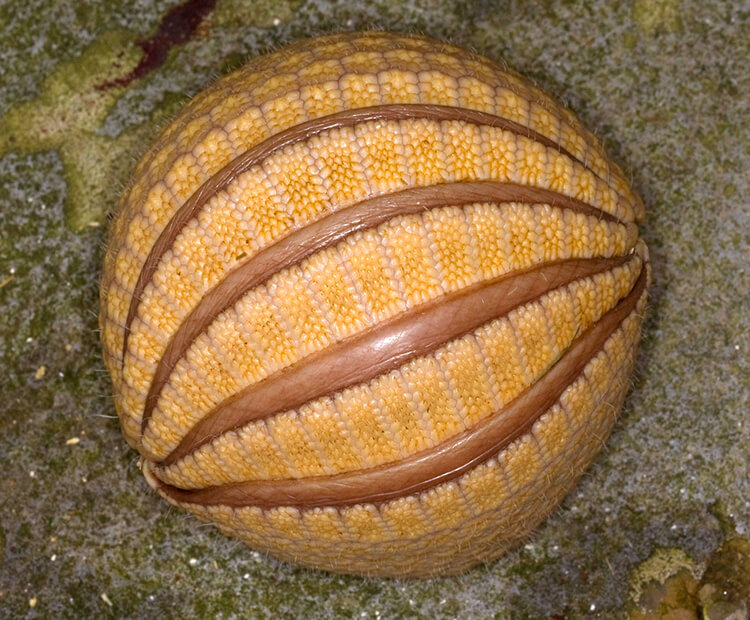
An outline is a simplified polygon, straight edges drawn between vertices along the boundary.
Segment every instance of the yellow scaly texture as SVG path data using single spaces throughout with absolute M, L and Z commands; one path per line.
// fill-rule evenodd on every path
M 421 37 L 375 33 L 349 33 L 303 41 L 256 60 L 207 88 L 164 130 L 138 164 L 111 229 L 102 278 L 100 323 L 105 362 L 112 376 L 116 406 L 126 440 L 143 454 L 145 476 L 165 497 L 251 545 L 286 560 L 342 572 L 412 576 L 461 571 L 478 562 L 493 559 L 531 532 L 570 490 L 606 438 L 624 399 L 639 337 L 646 293 L 550 409 L 536 413 L 534 425 L 464 473 L 399 497 L 340 505 L 234 506 L 220 501 L 204 504 L 175 500 L 161 485 L 196 490 L 249 481 L 303 481 L 387 468 L 431 452 L 507 410 L 560 360 L 572 344 L 631 293 L 649 259 L 635 227 L 644 207 L 595 137 L 570 112 L 516 74 L 458 48 Z M 190 431 L 241 393 L 275 378 L 325 351 L 463 291 L 569 259 L 594 259 L 628 257 L 597 274 L 579 278 L 376 376 L 213 435 L 173 463 L 161 462 L 190 437 Z M 366 200 L 415 188 L 473 182 L 512 184 L 557 193 L 560 201 L 481 201 L 423 209 L 351 233 L 270 274 L 213 317 L 172 368 L 144 420 L 148 394 L 162 356 L 191 313 L 227 277 L 288 237 Z M 463 108 L 511 121 L 506 127 L 452 118 L 385 118 L 329 127 L 276 147 L 214 191 L 154 263 L 154 273 L 134 302 L 137 281 L 158 238 L 169 234 L 178 210 L 226 166 L 302 124 L 352 110 L 403 104 Z M 566 198 L 587 204 L 585 209 L 567 208 Z M 136 314 L 126 325 L 131 302 Z

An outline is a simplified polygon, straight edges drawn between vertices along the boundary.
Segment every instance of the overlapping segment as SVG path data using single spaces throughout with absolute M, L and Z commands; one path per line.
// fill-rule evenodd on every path
M 465 208 L 443 207 L 390 219 L 369 232 L 360 232 L 334 246 L 322 249 L 298 265 L 275 273 L 268 281 L 247 293 L 189 346 L 186 355 L 176 364 L 145 429 L 143 444 L 155 460 L 162 460 L 203 417 L 222 400 L 258 381 L 348 337 L 432 300 L 437 303 L 447 293 L 512 272 L 568 258 L 588 258 L 623 255 L 634 241 L 631 230 L 620 224 L 567 209 L 521 203 L 477 204 Z
M 365 496 L 352 505 L 338 493 L 326 496 L 322 485 L 316 489 L 310 502 L 283 503 L 274 491 L 271 502 L 249 500 L 247 484 L 190 493 L 162 485 L 148 466 L 145 472 L 150 483 L 169 500 L 219 524 L 222 529 L 245 540 L 255 548 L 266 549 L 283 558 L 336 570 L 374 574 L 429 574 L 435 571 L 461 571 L 478 560 L 492 560 L 525 533 L 529 533 L 576 481 L 608 433 L 627 390 L 635 350 L 630 344 L 638 339 L 645 300 L 647 273 L 643 273 L 633 292 L 599 323 L 581 341 L 592 347 L 582 367 L 570 371 L 569 379 L 556 377 L 565 386 L 551 406 L 540 410 L 520 436 L 503 446 L 482 462 L 472 464 L 466 471 L 423 488 L 414 487 L 397 498 Z M 335 487 L 346 495 L 352 487 L 344 483 Z M 454 553 L 457 536 L 461 541 L 462 554 Z M 575 348 L 570 348 L 563 357 L 575 358 Z M 557 368 L 564 374 L 565 362 Z M 601 439 L 592 443 L 592 435 Z
M 531 385 L 493 415 L 486 417 L 463 432 L 440 444 L 433 450 L 421 451 L 410 457 L 382 466 L 347 474 L 279 480 L 261 480 L 222 485 L 188 491 L 152 480 L 164 495 L 175 501 L 232 506 L 255 506 L 266 509 L 286 506 L 302 509 L 330 506 L 344 506 L 377 504 L 412 495 L 462 476 L 500 453 L 516 439 L 530 432 L 535 423 L 565 395 L 570 399 L 581 399 L 579 380 L 591 366 L 598 367 L 593 391 L 603 393 L 613 380 L 603 361 L 594 362 L 613 336 L 637 308 L 646 291 L 648 275 L 646 270 L 638 269 L 639 275 L 632 289 L 613 307 L 591 325 L 562 352 L 559 359 Z M 586 401 L 572 412 L 585 419 L 596 409 Z M 533 480 L 533 472 L 519 472 L 515 474 Z M 618 354 L 627 353 L 628 348 L 620 342 Z
M 290 234 L 259 252 L 229 273 L 193 308 L 174 333 L 159 361 L 147 396 L 142 423 L 146 424 L 170 373 L 195 339 L 206 330 L 216 317 L 229 308 L 248 291 L 271 278 L 276 273 L 336 243 L 345 237 L 379 224 L 397 216 L 418 213 L 447 205 L 461 206 L 481 200 L 541 202 L 558 207 L 564 206 L 579 215 L 598 215 L 607 221 L 600 226 L 607 232 L 614 228 L 611 216 L 601 214 L 585 203 L 553 192 L 512 183 L 466 182 L 415 188 L 370 199 L 342 209 Z M 453 271 L 444 268 L 441 275 L 447 280 L 462 281 L 464 286 L 478 277 L 474 270 L 476 261 L 465 260 Z M 445 222 L 433 216 L 431 227 L 441 229 L 432 234 L 441 241 L 454 222 Z M 554 216 L 549 216 L 541 224 L 550 240 L 559 233 Z M 607 256 L 619 249 L 605 243 L 598 246 L 592 237 L 594 255 Z M 391 315 L 388 309 L 378 307 L 381 301 L 370 300 L 370 310 L 380 319 Z M 627 231 L 626 247 L 631 247 L 636 232 L 632 225 Z M 362 248 L 364 256 L 378 250 L 369 243 L 367 249 Z M 562 257 L 550 250 L 546 259 L 552 260 Z M 522 265 L 526 262 L 509 256 L 507 261 Z M 494 240 L 473 238 L 473 242 L 485 244 Z M 447 219 L 456 218 L 443 210 L 441 214 Z M 581 256 L 580 252 L 572 250 L 569 256 Z M 362 287 L 364 295 L 370 291 L 369 287 Z M 464 255 L 466 248 L 459 248 Z
M 300 227 L 338 205 L 333 205 L 329 191 L 314 177 L 325 162 L 313 165 L 302 155 L 292 153 L 291 157 L 300 157 L 300 162 L 296 167 L 283 152 L 278 156 L 287 159 L 279 169 L 272 161 L 269 167 L 292 175 L 300 169 L 302 176 L 298 180 L 272 183 L 265 169 L 251 169 L 246 175 L 239 177 L 228 193 L 209 203 L 199 219 L 194 219 L 176 236 L 173 248 L 163 255 L 152 285 L 147 285 L 138 305 L 141 315 L 130 325 L 132 345 L 122 370 L 125 383 L 121 390 L 125 397 L 131 396 L 131 415 L 139 419 L 155 363 L 161 356 L 167 341 L 205 292 L 232 266 L 221 258 L 229 253 L 211 243 L 212 238 L 228 239 L 234 245 L 251 231 L 256 232 L 251 237 L 256 246 L 295 227 Z M 438 162 L 444 178 L 451 180 L 488 178 L 561 189 L 560 200 L 586 186 L 584 171 L 570 177 L 565 166 L 559 176 L 555 176 L 555 162 L 567 157 L 546 146 L 546 159 L 541 161 L 517 153 L 519 142 L 527 139 L 496 128 L 483 127 L 482 153 L 468 173 L 466 159 L 456 155 L 455 136 L 446 122 L 427 125 L 424 135 L 438 136 L 430 157 L 405 157 L 398 147 L 408 129 L 401 123 L 390 122 L 386 139 L 377 134 L 383 128 L 373 127 L 374 137 L 366 126 L 348 147 L 355 153 L 364 151 L 359 168 L 352 166 L 348 175 L 353 176 L 359 169 L 365 174 L 370 186 L 379 185 L 380 191 L 407 186 L 430 163 Z M 220 221 L 213 213 L 226 211 L 227 197 L 235 210 L 238 203 L 245 208 L 236 219 L 226 218 L 222 223 L 245 222 L 245 229 L 225 236 L 201 225 Z M 614 198 L 591 187 L 585 195 L 596 206 L 616 210 Z M 282 206 L 292 204 L 296 192 L 289 187 L 305 187 L 307 194 L 297 200 L 307 211 L 294 210 L 291 215 Z M 322 187 L 317 195 L 310 196 L 309 187 Z M 370 142 L 386 150 L 373 150 Z M 269 230 L 264 240 L 263 227 Z M 272 223 L 281 222 L 282 230 Z M 441 179 L 425 178 L 425 182 Z M 585 185 L 576 185 L 576 178 Z M 367 152 L 373 160 L 367 161 Z M 255 248 L 248 247 L 247 254 Z
M 143 159 L 137 170 L 140 180 L 133 187 L 118 223 L 122 227 L 147 201 L 147 195 L 158 181 L 177 176 L 195 151 L 195 162 L 200 169 L 198 176 L 210 174 L 210 170 L 227 162 L 231 157 L 221 145 L 227 141 L 219 136 L 225 129 L 236 154 L 267 136 L 269 131 L 288 127 L 278 118 L 265 119 L 264 114 L 283 108 L 284 97 L 301 98 L 306 115 L 296 118 L 300 121 L 338 111 L 345 105 L 356 107 L 362 103 L 413 101 L 412 97 L 396 87 L 411 80 L 404 73 L 413 72 L 411 79 L 418 82 L 419 98 L 425 103 L 457 105 L 493 112 L 499 107 L 505 117 L 536 130 L 561 144 L 582 160 L 590 161 L 596 169 L 607 170 L 599 144 L 582 129 L 574 117 L 551 102 L 547 96 L 523 83 L 514 76 L 491 65 L 485 60 L 464 54 L 452 59 L 447 53 L 424 54 L 425 41 L 384 35 L 365 35 L 361 40 L 378 41 L 380 52 L 371 51 L 339 59 L 331 55 L 358 48 L 358 40 L 321 42 L 297 57 L 291 52 L 285 60 L 277 58 L 278 70 L 261 69 L 272 62 L 257 62 L 221 81 L 198 97 L 178 119 L 169 126 L 151 154 Z M 374 91 L 369 100 L 347 99 L 337 81 L 342 75 L 354 85 L 352 92 Z M 346 72 L 363 70 L 371 61 L 370 71 L 382 70 L 382 74 Z M 163 220 L 148 218 L 157 234 Z M 295 85 L 299 86 L 300 93 L 282 93 Z M 184 192 L 189 193 L 191 188 L 188 174 Z M 434 71 L 423 71 L 430 62 Z M 373 81 L 375 87 L 369 90 L 366 85 Z M 499 98 L 495 106 L 491 93 Z M 209 162 L 209 168 L 204 171 L 202 165 Z M 284 70 L 298 72 L 284 75 Z M 175 206 L 166 203 L 167 211 Z
M 299 44 L 255 61 L 207 89 L 165 131 L 139 165 L 113 229 L 102 282 L 102 338 L 125 436 L 143 454 L 146 478 L 163 496 L 276 557 L 346 572 L 413 576 L 456 571 L 495 557 L 530 532 L 571 487 L 605 438 L 626 392 L 646 295 L 649 264 L 634 222 L 643 216 L 643 205 L 579 121 L 527 82 L 468 52 L 419 37 L 368 33 L 337 35 Z
M 292 82 L 285 74 L 266 84 L 268 76 L 251 68 L 216 86 L 189 109 L 162 138 L 161 145 L 140 169 L 143 174 L 136 183 L 116 224 L 114 237 L 124 244 L 111 243 L 102 287 L 103 305 L 103 337 L 113 371 L 117 347 L 125 338 L 126 302 L 132 297 L 134 282 L 143 259 L 143 253 L 180 205 L 214 169 L 259 141 L 298 122 L 339 111 L 343 107 L 404 101 L 454 105 L 501 115 L 556 141 L 602 176 L 606 175 L 618 192 L 622 175 L 604 165 L 599 144 L 583 131 L 571 115 L 550 103 L 548 97 L 533 93 L 514 76 L 501 71 L 481 59 L 426 51 L 430 47 L 421 39 L 395 39 L 386 35 L 364 35 L 361 40 L 332 39 L 296 57 L 292 53 L 278 66 L 297 72 L 299 90 L 290 90 Z M 143 390 L 136 386 L 148 381 L 149 369 L 135 368 L 127 375 L 125 384 L 115 375 L 116 386 L 122 388 L 123 422 L 135 432 L 134 423 L 143 404 Z M 174 325 L 183 317 L 162 299 L 154 304 Z M 202 285 L 199 277 L 187 273 L 188 288 Z M 333 54 L 352 50 L 352 57 L 334 58 Z M 300 111 L 296 114 L 283 113 L 285 102 L 294 102 L 287 109 Z M 251 239 L 254 231 L 244 230 L 243 240 Z M 251 242 L 245 252 L 249 255 L 255 250 Z M 416 91 L 401 86 L 415 83 Z M 240 213 L 239 228 L 246 226 Z M 266 83 L 263 96 L 257 90 Z M 143 216 L 135 212 L 145 207 Z M 122 229 L 129 222 L 129 232 Z
M 292 203 L 292 219 L 313 219 L 319 212 L 305 214 L 302 210 L 318 204 L 321 211 L 338 203 L 336 193 L 331 186 L 331 159 L 302 149 L 293 149 L 274 167 L 273 154 L 285 147 L 295 145 L 331 128 L 357 127 L 360 141 L 358 157 L 350 158 L 338 171 L 349 183 L 343 198 L 351 198 L 364 190 L 362 181 L 367 175 L 371 195 L 398 189 L 407 179 L 416 185 L 444 182 L 448 180 L 507 179 L 534 187 L 549 188 L 590 203 L 595 207 L 626 221 L 633 221 L 633 212 L 617 201 L 616 194 L 601 180 L 597 181 L 572 155 L 550 140 L 529 130 L 527 137 L 519 136 L 523 128 L 515 122 L 479 111 L 445 106 L 396 104 L 349 110 L 303 123 L 275 135 L 239 156 L 207 180 L 172 216 L 169 227 L 164 230 L 151 248 L 136 281 L 126 320 L 126 330 L 131 325 L 145 288 L 152 281 L 159 264 L 182 230 L 201 213 L 204 207 L 215 194 L 226 189 L 236 177 L 257 165 L 264 164 L 271 181 L 287 204 Z M 408 163 L 395 156 L 391 142 L 395 138 L 407 150 L 411 145 L 415 161 L 432 162 L 437 169 L 431 174 L 408 169 Z M 380 127 L 371 121 L 382 120 L 388 124 L 405 119 L 422 119 L 440 127 L 420 125 L 418 139 L 408 139 L 414 123 L 404 123 L 399 132 L 392 127 Z M 487 127 L 517 134 L 514 145 L 508 144 L 508 136 L 498 145 L 499 135 L 482 135 L 482 129 Z M 423 151 L 426 141 L 437 136 L 439 149 L 432 148 L 424 159 L 413 145 L 420 144 Z M 498 159 L 491 156 L 496 145 L 504 155 Z M 357 164 L 364 164 L 365 169 L 357 176 Z M 123 346 L 123 360 L 127 345 L 127 331 Z M 323 187 L 327 179 L 329 188 Z
M 642 269 L 639 253 L 626 258 L 559 262 L 464 289 L 336 345 L 260 382 L 221 404 L 196 424 L 163 465 L 154 469 L 155 476 L 177 487 L 192 488 L 249 480 L 295 478 L 365 469 L 406 458 L 455 438 L 516 398 L 545 374 L 574 341 L 631 291 Z
M 480 139 L 480 126 L 505 129 L 517 134 L 523 129 L 517 123 L 478 111 L 446 106 L 401 104 L 349 110 L 303 123 L 274 135 L 236 158 L 212 176 L 174 213 L 167 228 L 159 236 L 150 250 L 136 281 L 126 320 L 126 329 L 132 323 L 145 287 L 151 282 L 162 258 L 188 223 L 195 220 L 212 197 L 229 186 L 234 179 L 254 166 L 264 164 L 269 177 L 287 203 L 293 203 L 292 210 L 298 219 L 313 218 L 319 213 L 306 214 L 302 211 L 316 204 L 326 207 L 326 197 L 335 205 L 363 192 L 365 174 L 369 177 L 370 193 L 388 192 L 402 185 L 409 172 L 392 151 L 390 129 L 383 131 L 373 121 L 393 121 L 416 119 L 441 122 L 446 162 L 440 162 L 434 151 L 427 159 L 438 165 L 435 177 L 424 179 L 414 174 L 413 184 L 442 183 L 452 163 L 455 180 L 482 178 L 490 158 L 484 157 Z M 272 156 L 278 151 L 305 141 L 327 130 L 370 125 L 373 130 L 370 141 L 365 133 L 356 162 L 350 157 L 341 165 L 333 151 L 316 158 L 313 153 L 302 149 L 292 149 L 278 166 Z M 534 186 L 548 187 L 541 179 L 548 155 L 544 150 L 560 146 L 533 131 L 526 141 L 520 140 L 516 180 Z M 597 207 L 628 219 L 626 212 L 618 214 L 612 197 L 603 188 L 597 196 L 595 180 L 585 179 L 585 170 L 578 173 L 580 184 L 572 190 L 575 195 L 590 201 Z M 348 192 L 336 192 L 329 181 L 337 176 L 345 178 Z M 562 149 L 563 169 L 574 164 L 574 157 Z M 437 131 L 420 127 L 421 141 Z M 357 164 L 365 164 L 366 171 L 357 174 Z M 399 136 L 404 146 L 416 143 Z M 331 173 L 332 164 L 339 166 L 338 175 Z M 123 347 L 123 360 L 127 345 L 127 332 Z M 330 142 L 338 136 L 332 135 L 322 142 Z M 328 183 L 328 197 L 323 186 L 327 179 Z M 373 162 L 361 161 L 368 156 Z M 380 141 L 380 148 L 371 148 Z M 553 181 L 550 186 L 557 190 Z M 445 121 L 460 121 L 451 124 Z
M 302 41 L 285 49 L 283 53 L 257 58 L 240 70 L 218 81 L 198 95 L 164 131 L 135 169 L 137 181 L 130 189 L 124 202 L 126 212 L 117 220 L 120 227 L 140 211 L 153 184 L 180 168 L 175 161 L 195 151 L 201 163 L 217 169 L 229 161 L 217 146 L 216 131 L 225 131 L 236 153 L 240 153 L 277 131 L 291 126 L 273 113 L 284 108 L 305 111 L 292 121 L 300 122 L 350 108 L 387 103 L 429 103 L 458 106 L 495 113 L 536 131 L 556 142 L 580 160 L 590 162 L 596 174 L 621 177 L 621 172 L 607 164 L 600 144 L 569 111 L 562 108 L 536 87 L 485 59 L 448 45 L 436 49 L 433 42 L 422 38 L 380 33 L 322 37 L 313 43 Z

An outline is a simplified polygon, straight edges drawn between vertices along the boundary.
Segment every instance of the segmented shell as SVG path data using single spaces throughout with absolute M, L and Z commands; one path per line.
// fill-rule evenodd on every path
M 262 551 L 312 567 L 365 574 L 419 575 L 458 571 L 496 557 L 531 532 L 572 487 L 607 437 L 627 390 L 646 300 L 649 258 L 636 226 L 644 207 L 597 141 L 572 114 L 522 78 L 466 51 L 422 37 L 365 32 L 307 40 L 255 60 L 200 93 L 163 132 L 138 165 L 112 228 L 102 278 L 100 319 L 105 360 L 113 379 L 116 406 L 127 441 L 141 453 L 147 480 L 161 495 Z

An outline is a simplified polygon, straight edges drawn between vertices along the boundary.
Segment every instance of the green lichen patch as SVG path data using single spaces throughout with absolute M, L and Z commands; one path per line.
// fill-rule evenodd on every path
M 657 619 L 668 613 L 696 608 L 698 583 L 701 567 L 682 550 L 674 548 L 659 548 L 654 551 L 652 555 L 635 569 L 631 577 L 631 600 L 633 604 L 630 613 L 631 620 Z
M 66 221 L 72 230 L 78 231 L 88 226 L 97 226 L 103 223 L 107 212 L 114 201 L 112 179 L 115 187 L 123 181 L 129 167 L 129 150 L 126 140 L 116 140 L 87 132 L 83 132 L 72 136 L 60 147 L 60 156 L 64 166 L 67 183 L 66 210 Z
M 143 54 L 134 44 L 134 34 L 123 30 L 104 33 L 76 60 L 59 64 L 53 73 L 44 80 L 40 96 L 12 107 L 0 120 L 0 157 L 13 150 L 29 154 L 49 150 L 59 150 L 69 191 L 66 197 L 66 220 L 73 230 L 102 224 L 112 198 L 111 187 L 123 184 L 125 163 L 132 159 L 132 147 L 141 132 L 135 130 L 115 139 L 97 135 L 97 130 L 124 89 L 114 83 L 134 68 Z
M 65 219 L 68 227 L 77 232 L 87 227 L 102 225 L 111 210 L 136 158 L 162 123 L 187 101 L 184 96 L 167 93 L 147 121 L 129 126 L 114 138 L 98 132 L 118 99 L 127 88 L 121 83 L 137 65 L 144 53 L 135 43 L 136 36 L 129 30 L 103 32 L 76 60 L 62 63 L 44 80 L 40 95 L 34 99 L 16 104 L 0 120 L 0 157 L 14 151 L 29 154 L 56 149 L 62 162 L 67 191 L 65 198 Z
M 128 177 L 135 160 L 142 150 L 144 144 L 149 142 L 165 118 L 169 116 L 186 101 L 183 97 L 170 95 L 159 106 L 149 121 L 132 126 L 113 138 L 86 131 L 72 136 L 62 145 L 59 151 L 66 174 L 67 186 L 65 221 L 72 230 L 79 231 L 88 226 L 98 226 L 103 223 L 107 214 L 115 203 L 117 195 Z
M 128 31 L 110 31 L 102 35 L 76 60 L 59 64 L 53 73 L 44 80 L 41 94 L 35 99 L 15 105 L 0 119 L 0 157 L 15 149 L 30 153 L 59 148 L 72 136 L 83 131 L 96 131 L 121 93 L 124 87 L 107 86 L 124 76 L 136 66 L 142 55 L 142 51 L 134 45 L 134 34 Z
M 685 569 L 680 569 L 677 573 L 666 579 L 663 583 L 651 582 L 645 589 L 635 610 L 631 611 L 629 615 L 629 620 L 658 620 L 669 618 L 689 620 L 695 618 L 697 583 L 694 577 Z
M 681 0 L 636 0 L 632 7 L 633 17 L 641 30 L 647 35 L 651 36 L 660 32 L 674 32 L 680 29 L 682 24 L 680 10 Z
M 696 562 L 682 550 L 675 548 L 658 548 L 634 570 L 631 576 L 631 590 L 628 617 L 632 620 L 657 620 L 661 618 L 696 618 L 701 617 L 709 620 L 740 619 L 746 618 L 750 607 L 750 540 L 733 535 L 713 552 L 705 563 Z

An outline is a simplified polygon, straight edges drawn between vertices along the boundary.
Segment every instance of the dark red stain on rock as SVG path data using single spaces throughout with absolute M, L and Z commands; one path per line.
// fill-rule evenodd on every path
M 116 87 L 123 87 L 140 78 L 162 65 L 165 61 L 171 47 L 185 43 L 190 37 L 207 14 L 213 10 L 217 0 L 189 0 L 173 8 L 162 18 L 156 31 L 150 38 L 138 40 L 136 44 L 144 51 L 144 56 L 136 67 L 126 75 L 98 86 L 100 90 Z

